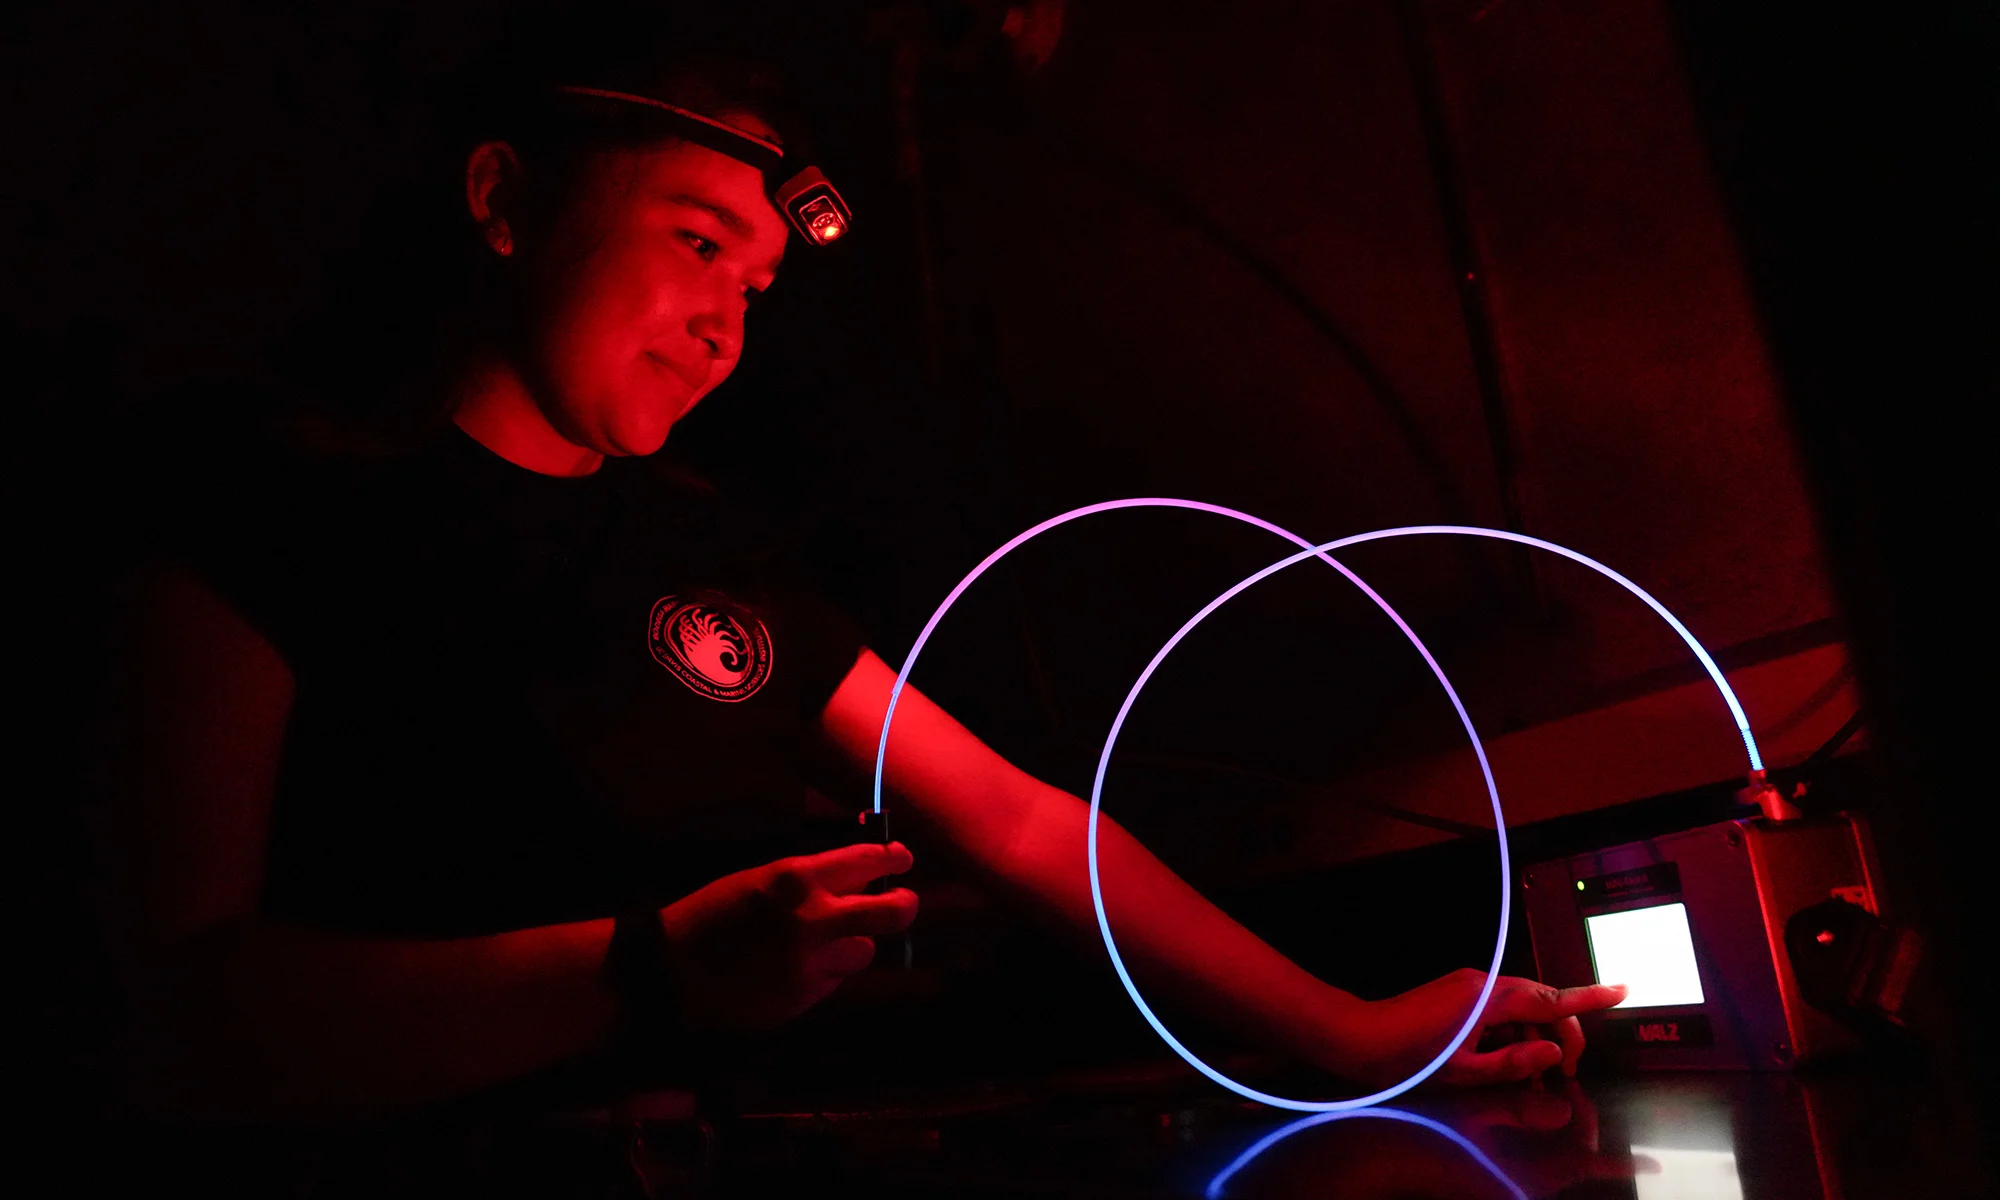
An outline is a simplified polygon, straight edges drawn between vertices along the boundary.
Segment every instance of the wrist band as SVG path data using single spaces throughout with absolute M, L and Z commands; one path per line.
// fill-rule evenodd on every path
M 613 1050 L 654 1056 L 668 1044 L 674 1025 L 670 943 L 658 909 L 648 908 L 624 911 L 615 917 L 613 931 L 601 970 L 601 977 L 618 1002 L 618 1015 L 612 1038 Z

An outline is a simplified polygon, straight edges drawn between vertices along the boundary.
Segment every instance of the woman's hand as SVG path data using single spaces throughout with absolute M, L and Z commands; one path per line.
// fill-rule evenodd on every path
M 914 860 L 900 842 L 888 845 L 858 844 L 819 854 L 790 858 L 723 877 L 662 910 L 662 920 L 673 948 L 673 988 L 680 1017 L 692 1029 L 748 1030 L 772 1027 L 798 1015 L 831 993 L 846 977 L 865 968 L 875 955 L 874 937 L 907 929 L 918 909 L 916 893 L 901 887 L 876 896 L 861 893 L 874 879 L 907 871 Z
M 1573 1075 L 1585 1041 L 1576 1015 L 1609 1007 L 1626 997 L 1624 985 L 1596 985 L 1561 990 L 1521 978 L 1503 976 L 1498 979 L 1477 1028 L 1434 1076 L 1443 1083 L 1465 1086 L 1526 1080 L 1560 1064 L 1565 1075 Z M 1366 1083 L 1388 1085 L 1408 1076 L 1437 1054 L 1466 1019 L 1487 976 L 1483 971 L 1467 967 L 1399 995 L 1363 1007 L 1361 1069 Z M 1489 1035 L 1506 1044 L 1480 1049 Z

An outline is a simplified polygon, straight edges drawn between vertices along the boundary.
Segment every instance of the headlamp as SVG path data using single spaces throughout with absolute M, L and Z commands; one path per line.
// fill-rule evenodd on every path
M 645 106 L 678 136 L 759 169 L 765 180 L 767 196 L 808 244 L 821 247 L 842 237 L 851 229 L 851 209 L 823 173 L 814 166 L 791 170 L 782 145 L 697 112 L 643 95 L 588 87 L 566 86 L 554 88 L 555 93 Z
M 772 197 L 778 208 L 812 245 L 825 245 L 844 235 L 851 224 L 851 212 L 835 188 L 816 167 L 807 167 L 775 189 Z

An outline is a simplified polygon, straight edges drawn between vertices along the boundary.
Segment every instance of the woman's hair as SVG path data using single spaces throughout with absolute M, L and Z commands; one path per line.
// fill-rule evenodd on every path
M 365 210 L 358 249 L 334 265 L 311 316 L 277 346 L 273 373 L 285 398 L 289 429 L 316 443 L 348 449 L 389 449 L 421 440 L 449 420 L 451 379 L 467 358 L 504 334 L 516 306 L 511 262 L 491 253 L 464 206 L 464 169 L 470 150 L 487 141 L 505 141 L 522 161 L 529 211 L 543 219 L 561 219 L 583 166 L 594 153 L 669 143 L 673 136 L 641 105 L 558 94 L 557 87 L 587 87 L 648 96 L 710 115 L 753 114 L 788 140 L 796 137 L 776 66 L 758 44 L 758 23 L 738 5 L 713 5 L 728 17 L 656 0 L 652 3 L 569 4 L 520 13 L 510 34 L 452 75 L 435 106 L 427 151 Z

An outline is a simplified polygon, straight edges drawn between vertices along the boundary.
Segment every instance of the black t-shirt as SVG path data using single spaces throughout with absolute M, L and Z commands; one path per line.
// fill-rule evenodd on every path
M 862 649 L 857 631 L 817 599 L 778 553 L 697 485 L 668 483 L 648 461 L 610 460 L 588 478 L 548 478 L 510 464 L 454 429 L 420 451 L 369 463 L 270 457 L 248 482 L 180 521 L 182 554 L 285 658 L 297 683 L 274 805 L 265 904 L 269 914 L 323 928 L 419 936 L 460 936 L 608 914 L 633 903 L 664 903 L 724 874 L 791 852 L 804 807 L 806 750 L 821 710 Z

